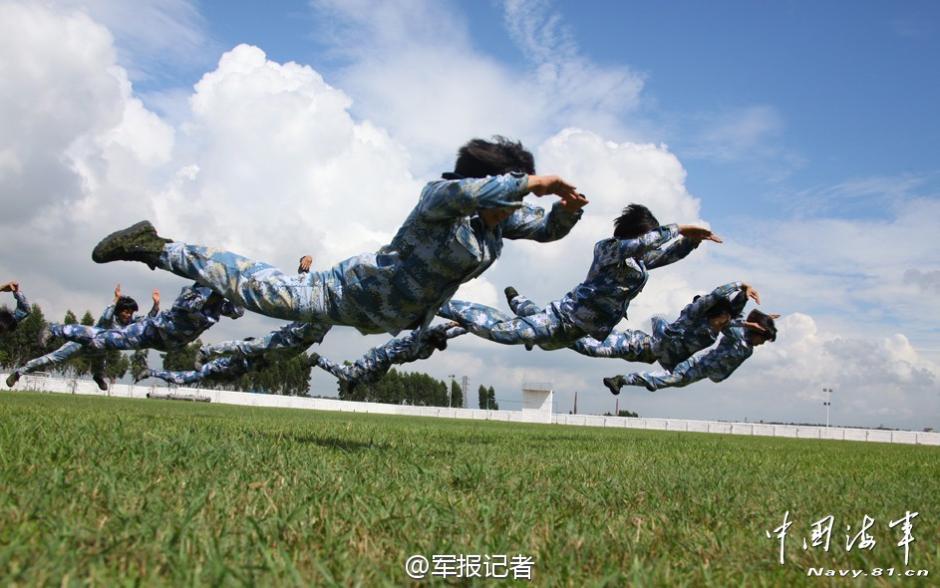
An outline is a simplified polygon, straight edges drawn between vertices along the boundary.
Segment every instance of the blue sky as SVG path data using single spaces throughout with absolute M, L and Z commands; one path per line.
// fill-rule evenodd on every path
M 802 3 L 798 2 L 669 2 L 559 2 L 553 4 L 583 52 L 598 63 L 627 64 L 645 77 L 644 103 L 635 116 L 646 140 L 667 142 L 687 166 L 690 191 L 703 196 L 704 211 L 725 215 L 740 211 L 768 211 L 766 204 L 793 192 L 837 184 L 851 177 L 924 177 L 924 194 L 935 190 L 939 131 L 940 78 L 935 71 L 940 51 L 940 8 L 935 2 Z M 223 48 L 247 42 L 262 47 L 272 60 L 310 63 L 328 77 L 342 61 L 316 39 L 324 18 L 304 2 L 280 2 L 276 8 L 245 2 L 209 2 L 199 5 L 210 36 Z M 765 130 L 756 129 L 766 153 L 742 153 L 716 162 L 695 140 L 715 119 L 730 118 L 754 106 L 764 108 Z M 499 3 L 492 2 L 454 3 L 453 11 L 467 18 L 475 48 L 505 63 L 523 68 L 525 57 L 506 33 Z M 156 87 L 196 81 L 202 70 L 182 68 L 179 77 L 161 77 Z M 834 209 L 835 214 L 880 215 L 874 205 Z
M 11 129 L 0 141 L 0 197 L 8 212 L 0 244 L 28 252 L 0 262 L 0 270 L 42 291 L 36 298 L 55 315 L 67 307 L 97 308 L 103 283 L 119 281 L 142 292 L 179 289 L 176 278 L 135 267 L 88 267 L 87 251 L 98 238 L 130 218 L 146 218 L 190 241 L 225 246 L 281 265 L 294 261 L 301 246 L 322 266 L 385 243 L 411 206 L 420 185 L 448 166 L 455 148 L 468 137 L 501 133 L 520 138 L 537 153 L 539 171 L 566 175 L 593 198 L 588 216 L 562 244 L 540 247 L 512 244 L 498 264 L 459 295 L 501 307 L 500 291 L 510 283 L 541 302 L 562 296 L 586 271 L 592 243 L 606 234 L 612 214 L 632 199 L 649 203 L 664 222 L 706 222 L 727 240 L 677 267 L 661 270 L 635 302 L 624 328 L 647 328 L 651 314 L 674 315 L 691 296 L 737 278 L 752 283 L 763 294 L 765 310 L 783 313 L 780 341 L 762 349 L 725 384 L 702 383 L 666 394 L 632 394 L 620 403 L 649 416 L 810 421 L 817 416 L 823 385 L 842 391 L 835 420 L 855 424 L 940 427 L 940 259 L 933 241 L 940 226 L 938 187 L 940 5 L 934 2 L 797 3 L 793 2 L 554 2 L 547 0 L 374 2 L 367 0 L 261 3 L 164 0 L 78 2 L 63 0 L 44 5 L 13 1 L 1 5 L 0 48 L 11 57 L 0 79 L 0 127 Z M 643 366 L 500 347 L 467 337 L 418 367 L 440 378 L 461 369 L 477 384 L 492 384 L 507 407 L 517 400 L 520 379 L 553 379 L 562 405 L 579 390 L 579 407 L 599 413 L 612 399 L 598 384 L 602 376 Z M 348 360 L 384 339 L 335 328 L 322 353 Z M 251 317 L 213 329 L 209 341 L 258 334 L 277 323 Z M 315 373 L 314 393 L 332 393 L 332 381 Z

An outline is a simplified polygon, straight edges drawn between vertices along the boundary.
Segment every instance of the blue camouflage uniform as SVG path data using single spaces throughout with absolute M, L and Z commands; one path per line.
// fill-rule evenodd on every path
M 200 347 L 196 369 L 184 371 L 147 370 L 144 377 L 155 377 L 179 385 L 193 384 L 206 379 L 219 381 L 235 379 L 249 372 L 262 370 L 275 362 L 284 361 L 301 354 L 313 344 L 320 343 L 331 326 L 294 322 L 286 325 L 258 339 L 253 338 L 223 342 Z
M 587 334 L 601 341 L 610 334 L 614 326 L 624 318 L 630 301 L 643 289 L 648 278 L 648 271 L 682 259 L 698 246 L 699 242 L 678 235 L 678 226 L 673 224 L 658 228 L 636 239 L 604 239 L 595 245 L 593 262 L 585 280 L 558 301 L 551 302 L 542 312 L 513 318 L 484 305 L 456 300 L 452 300 L 442 307 L 439 316 L 456 321 L 476 335 L 504 344 L 538 345 L 545 349 L 557 349 L 568 346 Z
M 633 361 L 652 363 L 657 361 L 652 349 L 652 337 L 641 331 L 632 330 L 618 331 L 614 330 L 603 342 L 588 336 L 582 337 L 567 347 L 590 357 L 621 358 Z M 523 317 L 535 315 L 543 312 L 542 308 L 524 296 L 518 295 L 508 302 L 515 315 Z
M 437 348 L 431 343 L 432 337 L 423 336 L 419 339 L 420 334 L 415 330 L 407 335 L 393 339 L 382 345 L 371 349 L 351 365 L 341 365 L 321 356 L 317 356 L 316 365 L 335 376 L 344 388 L 352 388 L 360 384 L 375 382 L 387 373 L 392 365 L 407 363 L 430 357 Z M 466 330 L 452 323 L 432 326 L 426 330 L 428 335 L 435 334 L 446 340 L 466 334 Z
M 753 352 L 753 346 L 748 342 L 746 329 L 741 321 L 733 321 L 731 325 L 725 328 L 717 346 L 705 353 L 690 358 L 678 364 L 672 371 L 632 373 L 624 376 L 626 385 L 644 386 L 651 391 L 667 387 L 682 387 L 706 378 L 717 383 L 729 377 Z
M 203 332 L 218 322 L 221 315 L 236 319 L 244 314 L 244 310 L 219 295 L 209 288 L 195 284 L 183 288 L 171 308 L 125 327 L 116 329 L 106 329 L 77 325 L 49 324 L 49 333 L 95 349 L 114 349 L 125 350 L 151 348 L 164 351 L 184 346 L 198 338 Z
M 12 292 L 17 304 L 13 312 L 14 321 L 18 324 L 30 315 L 31 309 L 30 304 L 24 294 L 21 291 Z
M 259 369 L 258 363 L 248 358 L 238 355 L 230 355 L 216 358 L 201 366 L 198 370 L 174 371 L 147 369 L 142 378 L 155 377 L 175 385 L 187 385 L 197 383 L 203 380 L 233 380 L 255 369 Z
M 42 370 L 48 366 L 63 363 L 76 354 L 80 352 L 85 356 L 93 359 L 92 369 L 95 375 L 101 375 L 103 368 L 103 354 L 98 350 L 87 347 L 79 343 L 70 341 L 50 353 L 34 359 L 28 362 L 15 371 L 20 376 Z M 114 316 L 115 308 L 113 303 L 105 309 L 95 324 L 97 329 L 118 329 L 123 328 Z M 146 316 L 151 318 L 157 315 L 159 308 L 155 303 Z M 134 316 L 128 324 L 129 325 L 142 321 L 145 317 Z
M 548 214 L 541 208 L 522 202 L 529 182 L 525 174 L 514 173 L 490 177 L 432 181 L 426 185 L 417 204 L 390 243 L 375 252 L 349 258 L 330 269 L 305 275 L 287 274 L 273 267 L 226 251 L 174 242 L 166 244 L 158 263 L 161 268 L 205 284 L 251 311 L 286 320 L 353 326 L 365 334 L 388 332 L 395 335 L 402 329 L 414 329 L 429 325 L 441 304 L 452 296 L 462 284 L 482 274 L 501 254 L 503 239 L 527 239 L 545 242 L 560 239 L 568 233 L 581 216 L 581 211 L 568 212 L 557 201 Z M 515 207 L 514 213 L 498 225 L 487 228 L 476 211 L 503 207 Z
M 203 345 L 199 352 L 199 361 L 204 362 L 218 356 L 235 355 L 247 358 L 267 356 L 272 360 L 281 359 L 287 359 L 303 352 L 311 346 L 320 343 L 332 326 L 310 323 L 294 322 L 283 326 L 260 338 L 252 338 L 228 341 L 212 344 Z
M 661 317 L 652 317 L 652 335 L 638 330 L 613 331 L 603 342 L 591 337 L 581 338 L 568 347 L 588 357 L 618 358 L 634 362 L 654 363 L 658 361 L 663 368 L 670 370 L 699 351 L 712 346 L 718 338 L 719 333 L 711 331 L 706 314 L 721 298 L 732 298 L 743 286 L 743 282 L 733 282 L 717 288 L 710 293 L 695 300 L 682 310 L 677 320 L 670 323 Z M 517 315 L 524 317 L 541 311 L 537 305 L 520 295 L 510 301 L 510 306 Z M 746 300 L 743 296 L 740 300 L 733 300 L 732 312 L 734 316 L 740 313 Z
M 653 351 L 663 368 L 670 370 L 699 351 L 711 347 L 718 338 L 719 333 L 712 331 L 708 323 L 707 312 L 722 298 L 729 299 L 743 288 L 743 282 L 733 282 L 719 287 L 708 294 L 698 298 L 684 308 L 677 319 L 670 323 L 661 317 L 652 317 L 653 333 Z M 732 308 L 732 316 L 738 315 L 743 309 L 746 298 L 740 297 L 740 306 Z

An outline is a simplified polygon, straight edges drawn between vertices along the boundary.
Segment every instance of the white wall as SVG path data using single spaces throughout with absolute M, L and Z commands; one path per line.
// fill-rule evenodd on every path
M 225 404 L 381 414 L 501 421 L 507 422 L 552 423 L 559 425 L 632 428 L 656 430 L 799 438 L 931 445 L 940 446 L 940 433 L 811 426 L 800 426 L 670 419 L 613 417 L 555 414 L 548 420 L 537 410 L 518 411 L 410 406 L 273 395 L 228 391 L 115 384 L 106 392 L 101 392 L 93 381 L 37 376 L 24 376 L 16 386 L 19 390 L 135 398 L 145 398 L 150 394 L 164 396 L 171 393 L 175 395 L 208 398 L 211 402 Z M 0 374 L 0 382 L 6 378 L 8 374 Z

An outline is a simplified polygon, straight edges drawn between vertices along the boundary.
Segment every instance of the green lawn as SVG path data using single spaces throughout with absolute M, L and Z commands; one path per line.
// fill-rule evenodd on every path
M 930 447 L 377 416 L 185 403 L 0 392 L 0 584 L 196 584 L 401 585 L 409 582 L 402 566 L 410 554 L 532 555 L 534 583 L 541 585 L 829 585 L 829 580 L 806 577 L 806 567 L 927 569 L 932 577 L 918 579 L 868 578 L 884 585 L 938 585 L 940 574 L 940 448 Z M 830 551 L 801 548 L 811 523 L 832 513 L 836 518 Z M 873 550 L 845 550 L 845 525 L 852 524 L 854 535 L 865 513 L 875 518 Z M 887 524 L 909 511 L 915 511 L 910 565 L 904 567 L 899 528 Z M 764 534 L 780 525 L 787 510 L 792 522 L 784 566 L 777 563 L 779 543 Z

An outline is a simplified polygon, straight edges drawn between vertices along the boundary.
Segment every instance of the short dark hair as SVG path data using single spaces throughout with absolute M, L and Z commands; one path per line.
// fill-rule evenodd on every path
M 614 237 L 620 239 L 632 239 L 637 238 L 660 227 L 660 223 L 646 206 L 638 204 L 630 204 L 623 209 L 621 215 L 614 220 Z
M 531 175 L 535 174 L 534 157 L 520 142 L 514 142 L 504 137 L 498 135 L 493 137 L 493 141 L 488 141 L 476 138 L 469 141 L 459 149 L 453 172 L 463 177 L 478 178 L 515 172 L 519 172 Z
M 747 322 L 752 322 L 757 324 L 762 327 L 764 331 L 756 331 L 757 333 L 765 336 L 770 341 L 775 341 L 776 337 L 777 331 L 773 318 L 762 312 L 754 308 L 747 316 Z
M 706 318 L 710 319 L 719 316 L 723 314 L 727 314 L 733 318 L 735 315 L 731 302 L 725 297 L 721 297 L 711 306 L 706 310 Z
M 115 304 L 115 313 L 120 313 L 124 311 L 129 310 L 133 312 L 137 312 L 139 308 L 137 302 L 132 298 L 128 296 L 120 296 Z
M 0 307 L 0 334 L 3 334 L 15 331 L 18 325 L 13 313 L 7 307 Z

